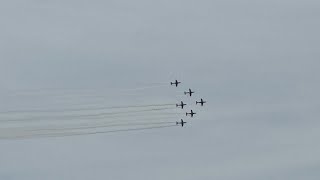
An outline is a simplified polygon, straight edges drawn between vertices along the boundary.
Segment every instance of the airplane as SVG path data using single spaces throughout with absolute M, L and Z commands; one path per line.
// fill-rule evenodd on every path
M 206 101 L 203 101 L 202 97 L 200 102 L 196 101 L 196 104 L 200 103 L 202 107 L 204 104 L 204 103 L 206 103 Z
M 181 127 L 183 127 L 185 123 L 188 123 L 182 120 L 184 119 L 181 119 L 181 122 L 178 122 L 177 120 L 176 125 L 182 124 L 181 125 Z
M 194 92 L 189 88 L 189 91 L 183 93 L 186 95 L 187 94 L 191 95 L 189 96 L 191 97 Z
M 186 112 L 186 116 L 188 116 L 188 114 L 190 114 L 192 118 L 194 114 L 197 114 L 192 111 L 194 110 L 191 110 L 191 113 Z
M 188 105 L 186 104 L 184 104 L 182 100 L 180 104 L 176 104 L 176 107 L 179 107 L 180 105 L 181 109 L 183 109 L 185 105 Z
M 176 82 L 170 82 L 171 85 L 176 85 L 174 86 L 178 87 L 178 84 L 182 83 L 177 80 L 174 81 Z

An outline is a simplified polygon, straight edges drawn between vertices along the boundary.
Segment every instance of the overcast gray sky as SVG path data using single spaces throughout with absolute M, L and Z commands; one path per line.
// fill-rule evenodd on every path
M 139 83 L 164 82 L 179 78 L 184 82 L 181 91 L 192 86 L 197 92 L 196 98 L 205 97 L 208 101 L 206 108 L 196 109 L 200 115 L 184 128 L 163 129 L 138 132 L 72 137 L 68 138 L 9 141 L 0 140 L 0 179 L 9 180 L 57 180 L 139 179 L 212 180 L 257 180 L 278 179 L 298 180 L 302 179 L 315 180 L 320 179 L 320 129 L 319 114 L 320 87 L 319 83 L 320 71 L 320 2 L 315 0 L 215 0 L 169 0 L 154 1 L 144 0 L 114 0 L 104 1 L 100 0 L 26 1 L 0 0 L 0 86 L 1 108 L 15 109 L 21 104 L 33 106 L 35 102 L 29 99 L 12 100 L 7 96 L 7 92 L 30 89 L 63 88 L 78 89 L 137 88 Z M 153 95 L 157 98 L 168 97 L 157 92 Z M 39 100 L 39 106 L 47 106 Z M 114 99 L 106 101 L 112 105 Z M 146 96 L 146 101 L 154 96 Z

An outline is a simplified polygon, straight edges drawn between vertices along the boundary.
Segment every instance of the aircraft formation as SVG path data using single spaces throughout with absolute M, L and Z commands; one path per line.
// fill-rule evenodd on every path
M 192 96 L 195 92 L 196 91 L 192 91 L 190 87 L 187 91 L 184 91 L 184 95 L 187 95 L 188 97 L 192 97 Z M 186 106 L 188 105 L 186 104 L 182 101 L 181 101 L 175 105 L 177 106 L 175 107 L 181 107 L 181 109 L 184 109 L 185 105 Z M 199 105 L 203 106 L 207 102 L 202 99 L 204 98 L 201 98 L 200 101 L 195 101 L 195 105 L 201 104 Z M 181 120 L 176 122 L 176 125 L 181 125 L 182 128 L 187 122 L 182 119 Z M 190 112 L 186 112 L 185 115 L 188 116 L 189 116 L 189 114 L 192 119 L 196 113 L 191 109 Z M 181 82 L 180 82 L 177 80 L 173 81 L 175 82 L 170 82 L 171 86 L 173 86 L 178 87 Z
M 184 127 L 189 119 L 193 118 L 198 115 L 194 108 L 196 106 L 204 106 L 206 102 L 203 98 L 194 100 L 196 92 L 189 88 L 176 94 L 172 94 L 176 99 L 167 101 L 162 100 L 159 102 L 163 88 L 181 88 L 181 81 L 175 80 L 168 85 L 168 81 L 164 82 L 154 82 L 144 86 L 139 85 L 139 88 L 118 89 L 106 87 L 106 89 L 52 89 L 21 90 L 21 92 L 15 92 L 8 97 L 19 104 L 13 106 L 9 102 L 8 107 L 0 109 L 0 140 L 5 139 L 21 139 L 38 138 L 61 137 L 86 135 L 101 134 L 135 131 L 142 131 L 152 129 L 159 129 L 179 126 Z M 21 99 L 33 99 L 38 101 L 21 104 L 19 103 Z M 184 98 L 177 102 L 177 98 Z

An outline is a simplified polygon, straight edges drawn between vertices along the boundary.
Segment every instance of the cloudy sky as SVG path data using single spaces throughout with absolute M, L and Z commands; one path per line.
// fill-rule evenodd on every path
M 163 0 L 159 1 L 137 0 L 107 0 L 21 1 L 0 0 L 0 98 L 0 108 L 5 109 L 14 109 L 22 106 L 50 106 L 44 102 L 28 98 L 14 99 L 7 92 L 56 88 L 61 89 L 92 89 L 100 91 L 110 88 L 137 88 L 142 84 L 170 81 L 178 77 L 185 83 L 177 91 L 192 87 L 197 91 L 196 98 L 205 97 L 209 104 L 202 109 L 198 108 L 199 114 L 186 128 L 172 128 L 136 132 L 48 139 L 10 140 L 0 140 L 0 179 L 9 180 L 56 180 L 141 179 L 209 180 L 213 179 L 228 180 L 256 180 L 279 179 L 298 180 L 302 179 L 315 180 L 320 178 L 320 129 L 319 114 L 320 87 L 319 83 L 320 71 L 320 2 L 315 0 L 213 0 Z M 143 101 L 169 97 L 159 91 L 145 96 Z M 105 101 L 110 104 L 116 102 L 114 98 Z M 135 99 L 121 100 L 125 103 Z

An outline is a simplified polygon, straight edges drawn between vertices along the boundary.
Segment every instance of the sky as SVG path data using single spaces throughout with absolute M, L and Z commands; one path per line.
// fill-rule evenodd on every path
M 78 93 L 83 89 L 101 93 L 112 94 L 98 102 L 109 105 L 116 103 L 136 103 L 186 99 L 176 94 L 192 87 L 196 92 L 194 99 L 205 98 L 208 102 L 204 108 L 197 107 L 198 117 L 190 120 L 186 127 L 60 138 L 16 140 L 0 140 L 0 179 L 11 180 L 37 180 L 134 179 L 212 180 L 256 180 L 279 179 L 298 180 L 302 179 L 315 180 L 320 178 L 320 143 L 319 103 L 320 51 L 320 2 L 315 0 L 242 0 L 211 0 L 167 0 L 157 1 L 137 0 L 103 1 L 99 0 L 29 1 L 13 1 L 1 0 L 0 7 L 0 108 L 5 111 L 25 107 L 47 107 L 59 100 L 44 93 L 39 95 L 40 99 L 24 98 L 8 95 L 8 92 L 45 92 L 49 89 L 71 89 Z M 138 98 L 123 96 L 112 96 L 115 89 L 136 88 L 156 82 L 168 82 L 178 79 L 184 83 L 178 88 L 151 89 Z M 71 99 L 69 103 L 80 103 L 79 96 Z M 62 103 L 67 109 L 68 103 Z

